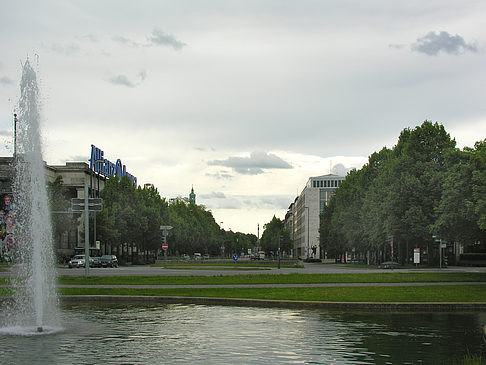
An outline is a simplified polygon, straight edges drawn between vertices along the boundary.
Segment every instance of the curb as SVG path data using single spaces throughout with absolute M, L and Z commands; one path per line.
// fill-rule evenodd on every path
M 63 303 L 90 302 L 117 302 L 150 304 L 155 303 L 169 303 L 215 305 L 224 305 L 258 307 L 272 307 L 306 309 L 321 309 L 350 311 L 389 312 L 450 312 L 454 311 L 475 312 L 486 311 L 486 302 L 480 302 L 463 303 L 457 302 L 429 302 L 425 303 L 419 302 L 391 302 L 387 303 L 365 302 L 333 302 L 311 301 L 290 301 L 254 299 L 204 297 L 157 296 L 126 296 L 104 295 L 83 295 L 81 296 L 61 296 L 59 300 Z

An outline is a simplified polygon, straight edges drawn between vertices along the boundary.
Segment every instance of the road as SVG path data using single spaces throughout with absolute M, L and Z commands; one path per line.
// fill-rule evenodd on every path
M 232 275 L 282 274 L 298 273 L 311 274 L 342 273 L 379 273 L 402 272 L 477 272 L 486 273 L 486 267 L 450 267 L 441 269 L 437 268 L 399 269 L 394 270 L 388 269 L 369 269 L 361 267 L 357 268 L 352 265 L 334 264 L 327 264 L 305 263 L 303 268 L 283 268 L 279 269 L 275 267 L 269 268 L 262 267 L 260 268 L 234 269 L 230 266 L 226 267 L 213 266 L 215 267 L 202 266 L 199 268 L 193 268 L 189 267 L 181 269 L 175 269 L 159 267 L 152 267 L 148 265 L 125 266 L 121 266 L 117 268 L 90 268 L 89 273 L 90 276 L 150 276 L 155 275 L 178 276 L 209 276 Z M 85 275 L 85 268 L 70 269 L 66 267 L 57 269 L 58 275 L 64 275 L 81 276 Z M 16 270 L 13 266 L 9 271 L 0 271 L 0 277 L 8 277 Z
M 354 268 L 353 265 L 304 263 L 304 268 L 283 268 L 279 269 L 275 267 L 269 268 L 263 268 L 233 269 L 230 267 L 208 267 L 194 268 L 174 269 L 159 267 L 151 267 L 147 265 L 133 266 L 124 266 L 116 268 L 90 268 L 90 276 L 145 276 L 156 275 L 179 276 L 207 276 L 232 275 L 282 274 L 298 273 L 313 274 L 340 273 L 379 273 L 404 272 L 481 272 L 486 274 L 486 267 L 450 267 L 441 269 L 437 268 L 409 269 L 398 269 L 394 270 L 386 269 L 378 269 Z M 58 275 L 84 275 L 86 271 L 82 268 L 78 269 L 58 268 Z

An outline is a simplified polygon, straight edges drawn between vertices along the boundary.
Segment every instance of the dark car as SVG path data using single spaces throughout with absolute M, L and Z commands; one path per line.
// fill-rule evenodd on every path
M 400 264 L 396 262 L 391 261 L 387 261 L 380 264 L 380 268 L 385 269 L 396 269 L 400 267 Z
M 118 267 L 118 261 L 116 256 L 114 255 L 103 255 L 101 258 L 101 266 L 104 267 Z
M 91 259 L 90 262 L 90 266 L 92 267 L 96 267 L 98 268 L 102 266 L 101 263 L 101 257 L 93 257 L 91 262 Z

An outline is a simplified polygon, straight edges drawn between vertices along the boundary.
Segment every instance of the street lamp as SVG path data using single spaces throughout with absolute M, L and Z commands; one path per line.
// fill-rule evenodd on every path
M 442 267 L 442 239 L 437 239 L 437 236 L 434 235 L 432 236 L 435 241 L 435 242 L 439 242 L 439 255 L 440 259 L 438 260 L 440 260 L 439 264 L 440 270 Z
M 310 233 L 309 216 L 309 207 L 305 206 L 304 209 L 307 209 L 307 259 L 309 259 L 310 241 Z
M 17 115 L 18 114 L 14 113 L 14 159 L 16 158 L 16 154 L 17 136 Z

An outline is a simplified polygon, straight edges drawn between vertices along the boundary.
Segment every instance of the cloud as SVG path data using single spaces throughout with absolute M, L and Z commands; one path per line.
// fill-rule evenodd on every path
M 146 38 L 154 45 L 170 46 L 171 47 L 175 50 L 181 50 L 186 44 L 178 40 L 174 37 L 174 35 L 166 33 L 159 29 L 154 29 L 151 36 L 150 36 Z
M 129 39 L 122 36 L 114 36 L 113 35 L 112 40 L 116 42 L 133 48 L 141 46 L 141 44 L 133 41 Z
M 226 195 L 224 193 L 220 192 L 213 192 L 209 194 L 202 194 L 201 193 L 200 198 L 205 199 L 225 199 L 226 197 Z
M 0 136 L 5 137 L 12 137 L 12 131 L 6 130 L 0 130 Z
M 130 80 L 127 76 L 122 74 L 114 76 L 108 79 L 107 81 L 113 84 L 118 85 L 126 86 L 132 88 L 137 86 L 141 84 L 146 78 L 147 74 L 145 70 L 141 70 L 136 76 L 139 80 L 138 82 L 134 82 Z
M 43 44 L 42 46 L 46 49 L 54 53 L 55 53 L 67 56 L 75 55 L 79 53 L 80 49 L 78 45 L 74 43 L 64 44 L 55 43 L 51 43 L 50 45 Z
M 331 170 L 333 174 L 341 176 L 345 176 L 354 168 L 348 168 L 343 165 L 343 164 L 340 163 L 333 166 L 332 165 L 332 170 Z
M 9 85 L 13 84 L 14 83 L 13 80 L 5 76 L 1 77 L 0 78 L 0 84 Z
M 422 38 L 418 38 L 416 43 L 414 43 L 411 47 L 413 51 L 424 53 L 428 55 L 436 55 L 442 51 L 449 54 L 462 54 L 468 51 L 475 53 L 478 52 L 478 48 L 476 44 L 469 44 L 459 35 L 452 36 L 447 31 L 441 31 L 440 33 L 430 32 Z
M 211 209 L 246 209 L 250 210 L 267 209 L 271 210 L 274 209 L 287 209 L 291 201 L 293 201 L 294 197 L 290 195 L 264 195 L 260 196 L 244 195 L 226 195 L 223 193 L 219 193 L 213 192 L 213 193 L 200 196 L 201 200 L 204 200 L 204 204 Z
M 292 169 L 293 167 L 288 163 L 276 155 L 260 151 L 256 151 L 251 153 L 250 157 L 229 157 L 225 160 L 216 160 L 208 162 L 208 165 L 219 166 L 224 166 L 232 168 L 237 173 L 249 175 L 255 175 L 263 173 L 265 169 Z
M 223 180 L 227 179 L 229 180 L 233 179 L 234 176 L 232 175 L 228 172 L 224 171 L 219 171 L 221 172 L 213 173 L 215 174 L 206 173 L 206 176 L 214 178 L 219 180 Z
M 389 48 L 393 48 L 399 50 L 404 48 L 406 46 L 402 44 L 389 44 L 388 46 Z

